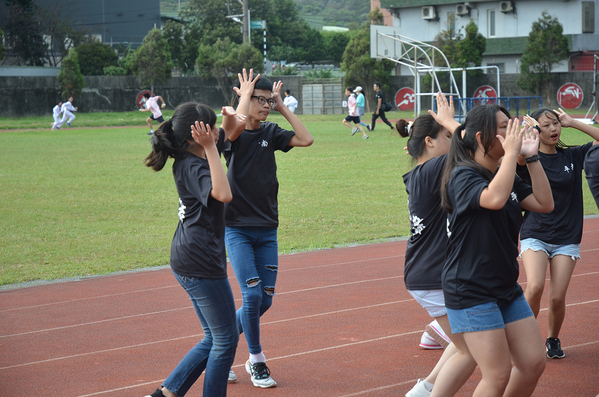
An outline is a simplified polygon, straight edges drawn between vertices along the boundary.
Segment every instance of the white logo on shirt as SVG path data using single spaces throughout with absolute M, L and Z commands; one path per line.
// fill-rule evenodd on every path
M 427 227 L 421 222 L 424 220 L 415 215 L 410 215 L 410 219 L 413 225 L 413 233 L 414 235 L 418 235 L 422 233 L 422 231 Z
M 186 206 L 183 204 L 181 199 L 179 197 L 179 204 L 178 215 L 181 222 L 185 219 L 185 214 Z
M 265 140 L 263 140 L 258 144 L 262 147 L 266 147 L 268 146 L 268 142 Z
M 570 167 L 566 166 L 564 167 L 564 171 L 569 173 L 571 170 L 573 173 L 574 169 L 574 166 L 572 162 Z
M 452 233 L 451 234 L 450 227 L 450 222 L 448 218 L 447 220 L 447 225 L 446 230 L 448 238 L 450 238 Z
M 518 198 L 516 193 L 512 192 L 511 191 L 511 196 L 510 194 L 512 201 L 514 201 L 518 202 Z

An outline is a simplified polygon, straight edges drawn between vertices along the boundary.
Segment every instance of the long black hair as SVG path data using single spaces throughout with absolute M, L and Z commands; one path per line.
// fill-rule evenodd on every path
M 477 132 L 481 132 L 481 141 L 485 156 L 496 142 L 497 128 L 497 113 L 502 112 L 510 119 L 511 117 L 507 109 L 499 105 L 491 104 L 478 106 L 472 109 L 468 114 L 464 123 L 457 128 L 452 137 L 450 148 L 444 170 L 441 187 L 441 207 L 450 214 L 453 210 L 450 202 L 448 192 L 448 183 L 452 176 L 454 169 L 459 166 L 468 166 L 474 168 L 480 172 L 489 182 L 492 178 L 486 168 L 476 162 L 474 158 L 475 153 L 478 148 L 478 144 L 476 136 Z M 461 136 L 464 130 L 464 137 Z
M 425 143 L 426 137 L 437 138 L 439 133 L 444 128 L 429 114 L 424 114 L 415 119 L 414 123 L 410 126 L 408 120 L 401 119 L 396 122 L 396 131 L 403 137 L 409 137 L 407 144 L 408 152 L 414 160 L 421 156 L 424 152 Z
M 201 122 L 213 129 L 216 122 L 216 115 L 214 111 L 206 105 L 192 102 L 188 102 L 179 105 L 175 110 L 171 119 L 161 124 L 154 133 L 151 139 L 152 151 L 144 160 L 145 165 L 156 171 L 160 171 L 164 166 L 169 157 L 176 158 L 182 153 L 186 152 L 191 144 L 187 141 L 192 141 L 191 127 L 196 121 Z

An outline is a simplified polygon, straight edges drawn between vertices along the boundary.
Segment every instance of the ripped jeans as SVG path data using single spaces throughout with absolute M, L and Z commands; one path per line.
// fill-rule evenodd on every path
M 241 289 L 242 297 L 242 305 L 237 311 L 237 316 L 239 331 L 244 334 L 250 354 L 258 354 L 262 352 L 260 341 L 260 317 L 270 308 L 275 291 L 275 287 L 278 270 L 278 252 L 277 229 L 264 227 L 226 227 L 225 240 L 229 259 Z

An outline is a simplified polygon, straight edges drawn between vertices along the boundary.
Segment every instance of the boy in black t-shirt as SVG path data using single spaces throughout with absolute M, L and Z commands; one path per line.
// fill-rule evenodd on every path
M 377 108 L 373 114 L 371 124 L 370 130 L 373 132 L 376 126 L 376 121 L 378 117 L 393 130 L 393 126 L 387 119 L 385 113 L 385 104 L 383 93 L 381 89 L 380 83 L 376 82 L 378 83 L 374 83 L 374 91 L 376 92 Z
M 239 87 L 234 88 L 240 97 L 237 113 L 247 115 L 245 131 L 227 136 L 230 144 L 224 153 L 228 169 L 228 178 L 234 199 L 225 205 L 225 240 L 229 258 L 242 292 L 243 302 L 237 313 L 240 332 L 244 333 L 250 355 L 245 367 L 256 387 L 269 388 L 277 385 L 271 377 L 260 342 L 260 316 L 270 308 L 275 291 L 278 266 L 278 244 L 277 240 L 278 212 L 277 194 L 279 185 L 276 174 L 275 150 L 287 152 L 296 146 L 307 147 L 313 143 L 313 138 L 304 125 L 283 103 L 280 95 L 283 82 L 272 83 L 258 74 L 254 79 L 252 69 L 247 76 L 245 68 L 239 75 Z M 265 122 L 271 110 L 277 110 L 291 125 L 292 131 L 284 130 L 275 123 Z M 229 381 L 234 381 L 237 377 L 231 372 Z

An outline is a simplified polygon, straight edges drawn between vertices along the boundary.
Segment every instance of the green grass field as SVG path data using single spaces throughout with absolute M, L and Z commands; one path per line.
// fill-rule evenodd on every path
M 18 128 L 34 130 L 1 132 L 0 137 L 0 260 L 0 285 L 29 281 L 102 274 L 168 264 L 171 239 L 177 224 L 178 199 L 169 162 L 163 171 L 156 173 L 143 165 L 143 159 L 151 151 L 143 114 L 129 113 L 79 114 L 72 127 L 50 132 L 51 117 L 18 119 Z M 341 124 L 344 115 L 300 116 L 316 140 L 310 148 L 296 148 L 285 154 L 278 152 L 279 199 L 280 221 L 279 233 L 280 253 L 287 253 L 374 242 L 406 236 L 409 231 L 406 194 L 401 176 L 411 168 L 410 158 L 403 151 L 406 140 L 380 123 L 367 141 L 358 134 L 350 137 L 350 130 Z M 591 138 L 577 131 L 564 131 L 564 140 L 572 145 L 588 142 Z M 597 209 L 585 182 L 585 214 L 595 214 Z M 278 114 L 268 118 L 288 129 L 288 123 Z M 0 130 L 14 127 L 12 119 L 0 119 Z M 391 113 L 390 118 L 398 118 L 398 114 Z

